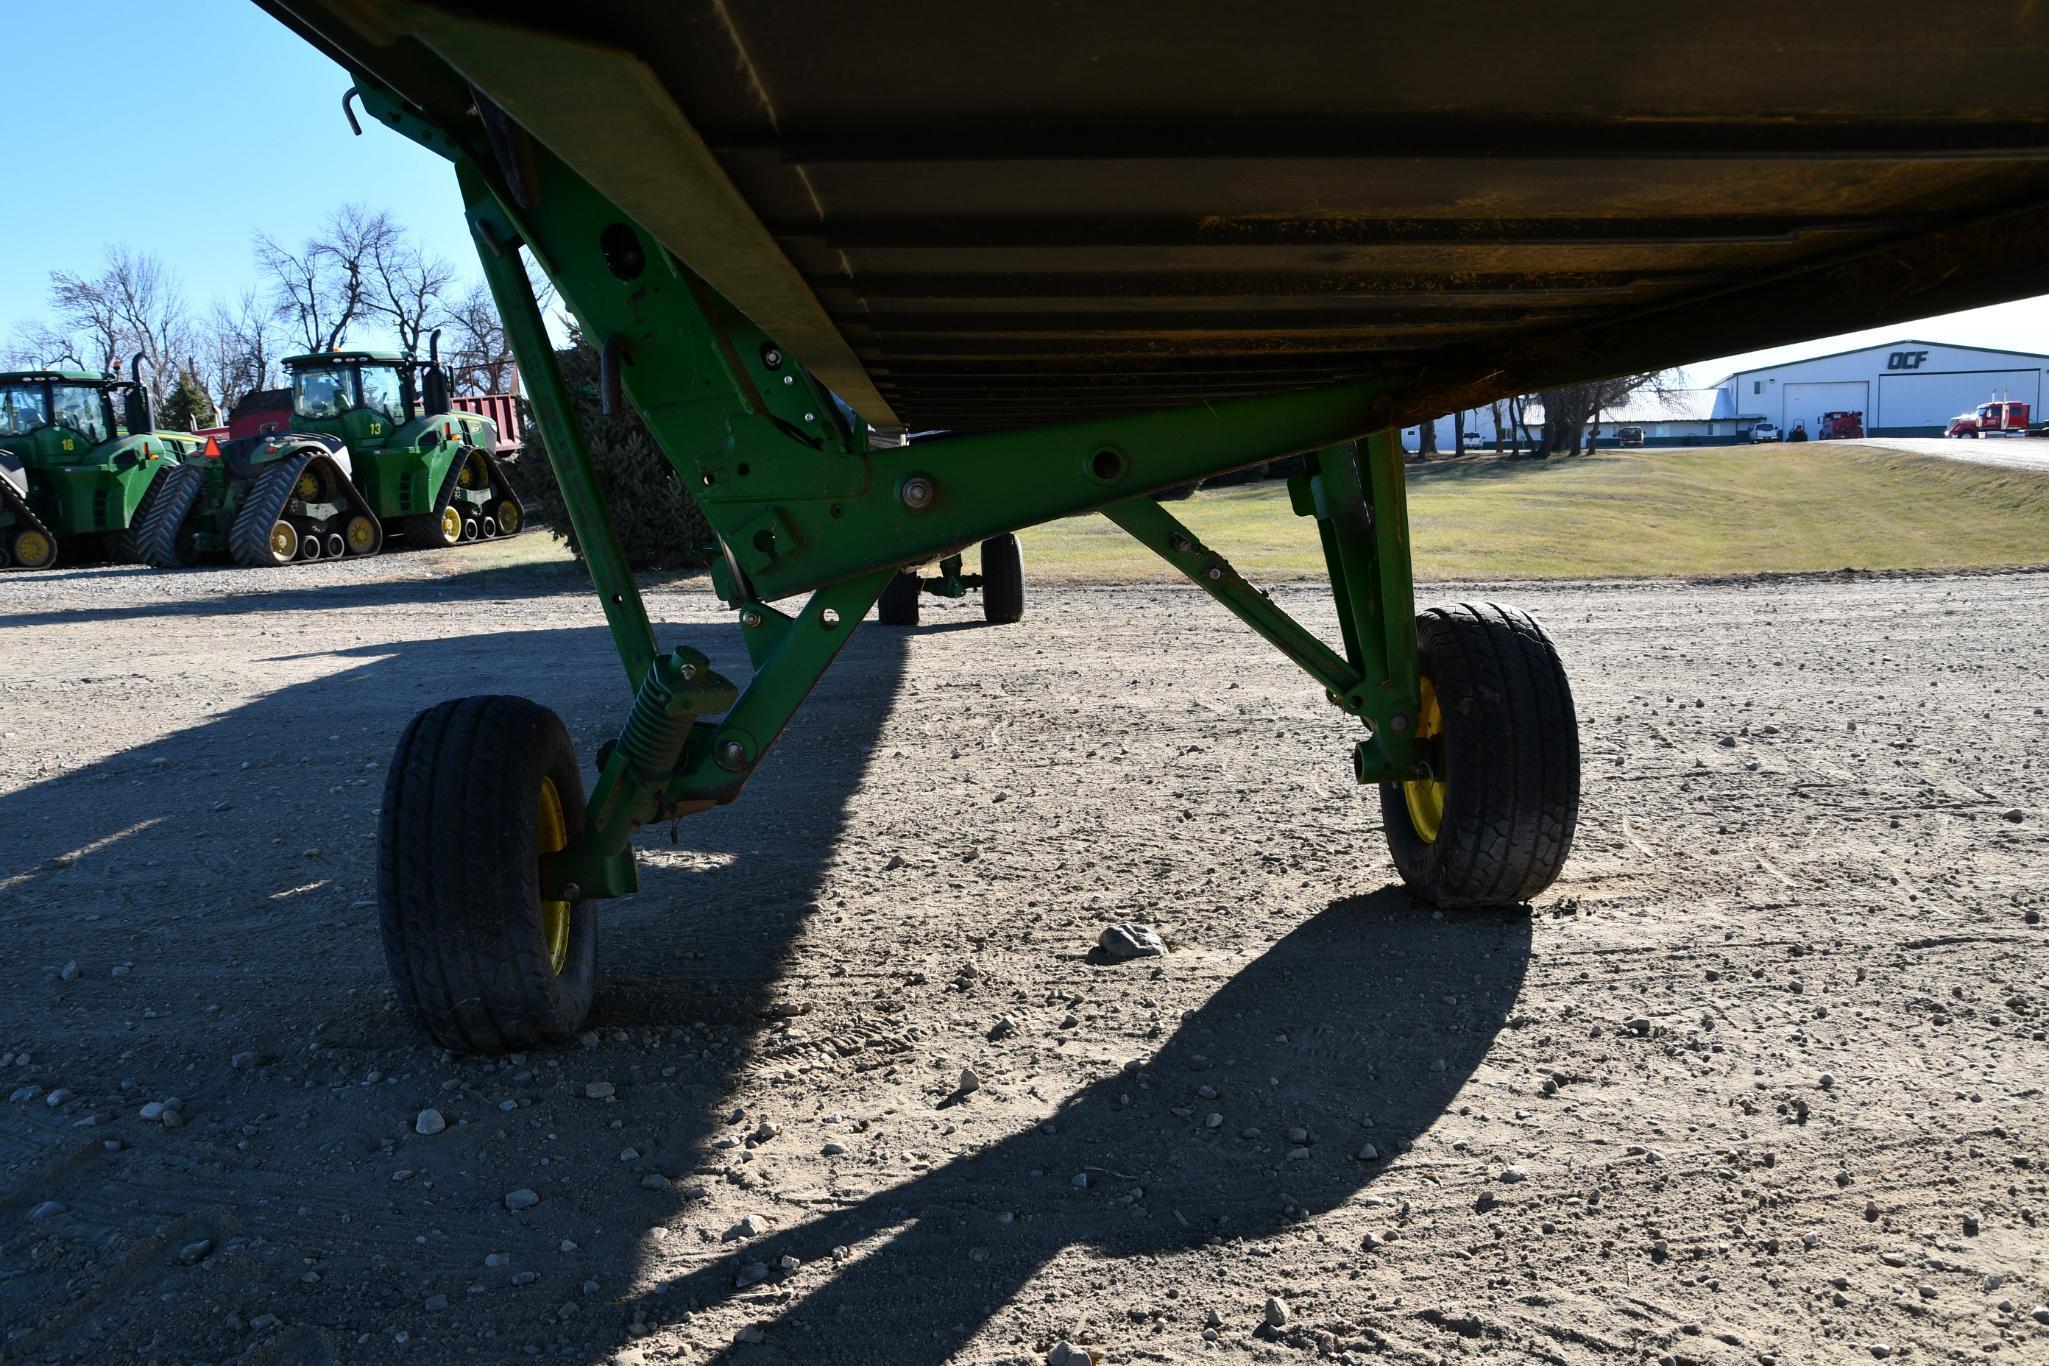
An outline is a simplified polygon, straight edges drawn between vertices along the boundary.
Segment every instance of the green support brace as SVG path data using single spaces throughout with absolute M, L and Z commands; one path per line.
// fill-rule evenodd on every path
M 654 662 L 656 648 L 650 623 L 635 580 L 591 466 L 554 353 L 515 243 L 491 235 L 487 213 L 488 193 L 471 165 L 459 161 L 457 167 L 483 272 L 519 365 L 556 481 L 631 686 L 639 687 Z
M 1391 433 L 1380 433 L 1363 443 L 1338 446 L 1307 457 L 1305 473 L 1290 482 L 1296 512 L 1317 518 L 1346 652 L 1343 658 L 1277 606 L 1154 500 L 1136 499 L 1104 509 L 1104 515 L 1179 570 L 1324 686 L 1332 703 L 1366 721 L 1371 735 L 1355 749 L 1355 773 L 1360 782 L 1388 782 L 1422 775 L 1412 730 L 1419 703 L 1413 597 L 1400 445 Z

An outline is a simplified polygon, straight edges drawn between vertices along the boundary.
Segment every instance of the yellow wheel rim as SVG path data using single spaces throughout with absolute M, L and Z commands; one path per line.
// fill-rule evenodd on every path
M 303 501 L 309 501 L 315 498 L 320 491 L 319 482 L 310 470 L 302 473 L 295 487 L 295 494 Z
M 1442 778 L 1440 761 L 1438 774 L 1430 778 L 1409 780 L 1401 784 L 1411 825 L 1418 837 L 1426 843 L 1434 843 L 1441 829 L 1445 808 L 1447 784 Z M 1414 736 L 1418 742 L 1442 737 L 1444 728 L 1442 712 L 1432 682 L 1426 678 L 1420 681 L 1419 707 Z
M 496 520 L 501 535 L 510 535 L 518 530 L 520 523 L 520 513 L 517 505 L 509 501 L 499 503 L 496 512 Z
M 347 542 L 351 551 L 358 554 L 365 553 L 373 546 L 376 536 L 375 524 L 367 517 L 358 515 L 348 522 L 346 529 Z
M 483 487 L 489 482 L 489 467 L 481 453 L 472 452 L 465 461 L 459 479 L 460 486 L 470 489 Z
M 274 524 L 269 540 L 270 549 L 274 558 L 282 561 L 291 559 L 296 555 L 299 547 L 299 539 L 295 530 L 288 522 L 280 521 Z
M 544 777 L 541 781 L 537 801 L 536 832 L 537 853 L 546 855 L 560 851 L 567 843 L 566 823 L 559 795 L 552 780 Z M 539 908 L 542 932 L 553 973 L 559 975 L 565 967 L 569 951 L 571 903 L 559 901 L 541 901 Z
M 451 504 L 441 515 L 441 528 L 443 537 L 446 542 L 453 543 L 461 540 L 462 528 L 462 514 Z
M 54 553 L 54 544 L 51 538 L 41 532 L 31 529 L 19 533 L 14 544 L 15 558 L 22 567 L 31 569 L 44 567 L 52 561 Z

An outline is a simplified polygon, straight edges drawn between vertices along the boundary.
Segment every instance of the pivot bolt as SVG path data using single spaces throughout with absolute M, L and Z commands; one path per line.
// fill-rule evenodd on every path
M 1404 732 L 1409 728 L 1410 721 L 1408 717 L 1399 714 L 1390 718 L 1390 728 L 1397 733 Z
M 1213 582 L 1222 580 L 1223 572 L 1221 568 L 1217 567 L 1211 567 L 1206 573 L 1206 577 Z
M 1185 553 L 1192 549 L 1192 544 L 1187 536 L 1177 533 L 1170 538 L 1170 547 L 1177 552 Z
M 565 901 L 575 901 L 581 898 L 581 890 L 579 884 L 572 882 L 564 885 L 561 899 Z
M 678 673 L 681 681 L 691 681 L 698 675 L 697 665 L 686 663 L 680 666 Z
M 913 511 L 923 511 L 931 507 L 936 500 L 936 486 L 928 476 L 914 475 L 904 480 L 900 488 L 899 496 L 905 507 Z
M 764 365 L 771 371 L 779 369 L 783 362 L 783 356 L 779 349 L 770 344 L 765 344 L 762 349 L 761 354 Z
M 764 619 L 760 611 L 749 607 L 741 612 L 740 620 L 744 627 L 751 629 L 760 627 Z
M 746 746 L 738 739 L 729 739 L 719 744 L 717 756 L 718 765 L 728 770 L 738 770 L 744 767 L 746 762 Z

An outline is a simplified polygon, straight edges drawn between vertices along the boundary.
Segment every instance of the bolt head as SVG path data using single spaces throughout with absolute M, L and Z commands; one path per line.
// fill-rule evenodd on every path
M 1192 544 L 1186 536 L 1176 533 L 1170 540 L 1170 545 L 1173 550 L 1184 553 L 1192 549 Z
M 921 511 L 930 507 L 936 499 L 936 487 L 931 479 L 922 475 L 907 478 L 901 486 L 900 498 L 905 507 L 914 511 Z
M 1207 572 L 1206 577 L 1212 581 L 1220 581 L 1224 575 L 1220 567 L 1212 567 Z
M 687 663 L 680 666 L 679 671 L 680 680 L 687 681 L 693 680 L 697 676 L 698 670 L 696 665 Z
M 1404 715 L 1396 715 L 1390 719 L 1390 728 L 1398 733 L 1404 732 L 1409 728 L 1410 720 Z
M 786 385 L 792 385 L 795 383 L 795 379 L 794 375 L 785 375 L 782 382 Z
M 717 761 L 720 766 L 731 771 L 736 771 L 744 767 L 746 762 L 746 749 L 742 742 L 735 740 L 726 740 L 717 747 Z
M 803 416 L 803 420 L 808 423 L 816 420 L 816 415 L 812 412 L 806 412 Z
M 575 901 L 581 898 L 580 885 L 572 882 L 564 885 L 562 889 L 562 899 L 566 901 Z
M 749 608 L 741 613 L 740 619 L 743 626 L 750 629 L 759 627 L 764 619 L 761 613 L 757 610 Z

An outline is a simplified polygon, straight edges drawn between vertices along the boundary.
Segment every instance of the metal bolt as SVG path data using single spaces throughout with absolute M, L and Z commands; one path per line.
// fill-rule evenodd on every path
M 1192 542 L 1184 535 L 1177 533 L 1170 538 L 1170 547 L 1177 552 L 1185 553 L 1192 548 Z
M 1390 720 L 1390 728 L 1397 733 L 1406 731 L 1410 723 L 1409 718 L 1404 715 L 1395 715 Z
M 750 629 L 759 627 L 762 623 L 764 618 L 758 610 L 749 608 L 742 611 L 740 619 L 743 626 Z
M 936 499 L 936 487 L 930 478 L 917 474 L 905 480 L 900 489 L 900 499 L 909 510 L 922 511 L 930 507 Z
M 720 766 L 729 770 L 736 770 L 744 766 L 746 761 L 746 747 L 740 740 L 726 740 L 718 746 L 718 762 Z
M 763 361 L 767 368 L 774 370 L 780 368 L 783 358 L 779 350 L 771 346 L 764 348 L 762 355 Z
M 816 420 L 816 415 L 812 412 L 806 412 L 803 416 L 803 420 L 808 423 Z
M 1206 577 L 1213 582 L 1222 580 L 1223 572 L 1221 568 L 1213 567 L 1207 571 Z
M 795 382 L 795 375 L 785 375 L 783 378 L 783 382 L 787 385 L 793 385 Z
M 685 663 L 679 667 L 679 678 L 684 681 L 691 681 L 697 676 L 698 670 L 694 664 Z
M 581 895 L 580 885 L 571 881 L 563 886 L 561 899 L 565 901 L 574 901 L 579 899 Z

